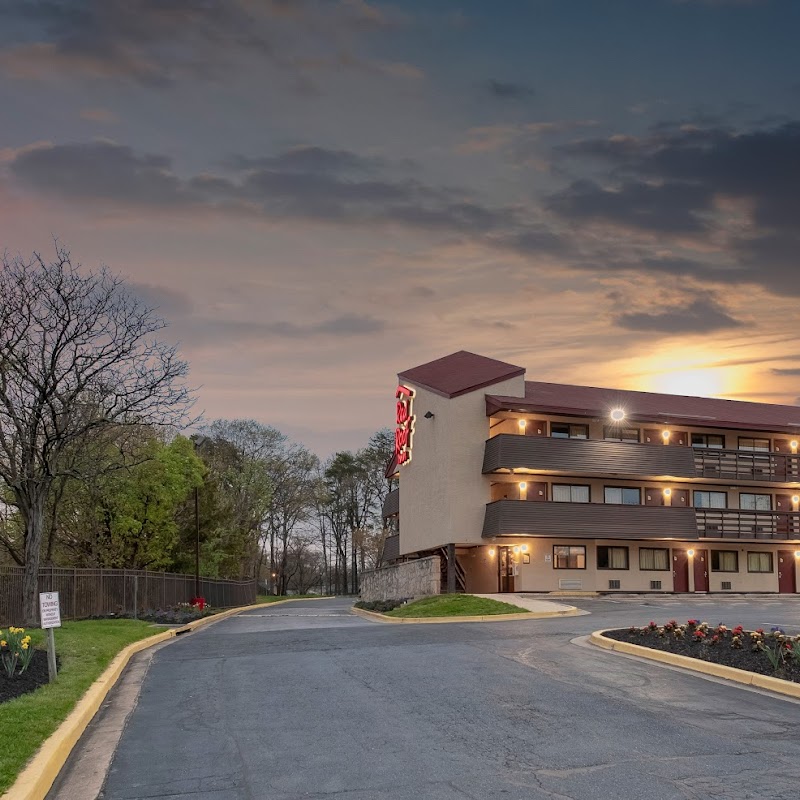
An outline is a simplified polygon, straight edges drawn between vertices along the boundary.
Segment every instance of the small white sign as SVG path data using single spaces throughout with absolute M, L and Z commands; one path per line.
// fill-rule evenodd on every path
M 39 598 L 40 610 L 41 628 L 45 629 L 61 627 L 60 606 L 58 592 L 49 592 L 47 593 L 40 593 Z
M 552 558 L 551 554 L 545 554 L 544 558 L 545 562 L 551 562 Z

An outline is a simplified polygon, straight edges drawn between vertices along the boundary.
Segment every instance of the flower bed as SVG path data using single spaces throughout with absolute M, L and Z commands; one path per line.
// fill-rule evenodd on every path
M 8 676 L 5 671 L 0 671 L 0 704 L 35 690 L 49 682 L 49 677 L 47 659 L 47 652 L 40 650 L 34 650 L 28 668 L 21 674 L 16 674 L 12 677 Z
M 745 631 L 741 625 L 731 629 L 724 625 L 711 626 L 707 623 L 692 619 L 683 625 L 672 620 L 663 625 L 652 622 L 643 627 L 606 631 L 602 634 L 608 638 L 761 674 L 772 676 L 800 683 L 800 636 L 788 636 L 780 629 Z

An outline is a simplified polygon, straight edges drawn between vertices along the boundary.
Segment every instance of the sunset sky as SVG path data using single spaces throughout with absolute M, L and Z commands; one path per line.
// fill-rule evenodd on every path
M 800 396 L 800 46 L 800 2 L 793 0 L 538 0 L 399 2 L 272 0 L 5 0 L 0 6 L 0 245 L 12 254 L 51 253 L 54 235 L 88 268 L 104 263 L 125 276 L 171 322 L 167 337 L 181 342 L 206 417 L 252 417 L 277 427 L 321 453 L 362 446 L 372 431 L 392 422 L 395 373 L 462 348 L 526 366 L 527 378 L 795 404 Z

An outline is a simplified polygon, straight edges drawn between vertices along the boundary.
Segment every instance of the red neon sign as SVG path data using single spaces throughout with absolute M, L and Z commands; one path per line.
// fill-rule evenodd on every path
M 396 418 L 395 441 L 395 454 L 398 467 L 411 461 L 412 453 L 412 441 L 415 418 L 413 414 L 413 400 L 415 393 L 410 387 L 399 385 L 396 390 Z

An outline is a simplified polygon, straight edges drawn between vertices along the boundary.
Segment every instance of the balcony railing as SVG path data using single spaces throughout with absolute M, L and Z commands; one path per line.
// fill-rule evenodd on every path
M 658 446 L 600 440 L 564 439 L 507 434 L 501 434 L 486 440 L 483 468 L 483 473 L 524 468 L 545 472 L 581 475 L 617 475 L 696 478 L 692 449 L 684 446 Z
M 483 531 L 483 537 L 514 535 L 581 538 L 640 539 L 698 539 L 698 531 L 694 510 L 689 508 L 635 505 L 637 506 L 588 503 L 538 502 L 505 499 L 489 503 L 486 507 Z
M 800 481 L 800 456 L 792 454 L 699 448 L 694 448 L 694 460 L 697 477 L 717 478 L 735 480 L 759 480 L 777 482 L 793 482 Z
M 800 512 L 744 511 L 732 509 L 698 509 L 681 507 L 548 502 L 503 499 L 487 504 L 482 537 L 513 536 L 642 540 L 653 539 L 697 540 L 701 538 L 722 538 L 760 540 L 800 540 Z
M 629 476 L 633 478 L 702 478 L 732 481 L 760 481 L 780 483 L 800 483 L 800 455 L 781 453 L 735 450 L 724 450 L 586 439 L 568 439 L 510 434 L 500 434 L 487 440 L 484 453 L 483 473 L 524 469 L 545 473 L 593 476 Z
M 382 517 L 385 519 L 395 515 L 399 514 L 399 487 L 389 492 L 384 500 L 382 507 Z
M 781 540 L 800 540 L 800 512 L 745 511 L 724 509 L 696 509 L 697 529 L 699 537 L 718 538 Z

